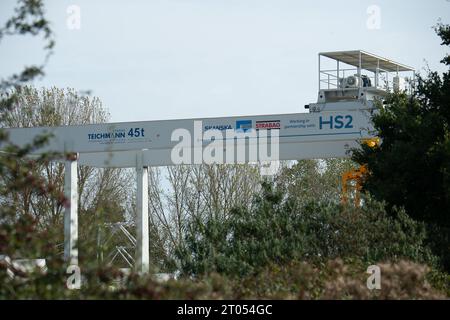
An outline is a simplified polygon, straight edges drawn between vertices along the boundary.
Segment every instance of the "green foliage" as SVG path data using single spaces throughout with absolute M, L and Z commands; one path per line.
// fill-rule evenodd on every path
M 262 269 L 259 273 L 233 282 L 233 296 L 242 299 L 254 298 L 261 299 L 387 299 L 442 299 L 449 295 L 442 286 L 442 280 L 439 286 L 434 278 L 428 282 L 428 278 L 437 277 L 427 266 L 402 260 L 393 263 L 389 262 L 377 263 L 381 270 L 382 278 L 381 290 L 368 290 L 366 286 L 367 276 L 367 265 L 357 262 L 345 262 L 340 259 L 325 261 L 315 265 L 303 262 L 291 262 L 281 266 L 277 265 L 270 265 Z
M 14 197 L 8 201 L 2 201 L 13 192 L 19 193 L 26 189 L 32 194 L 38 197 L 52 197 L 56 202 L 63 204 L 64 198 L 60 193 L 42 179 L 33 175 L 35 161 L 22 161 L 31 151 L 44 145 L 48 137 L 44 135 L 35 138 L 33 143 L 22 148 L 9 144 L 7 135 L 0 127 L 0 146 L 7 152 L 0 155 L 0 175 L 2 182 L 0 186 L 0 198 L 2 202 L 0 209 L 0 252 L 9 253 L 14 257 L 31 253 L 41 253 L 48 243 L 44 241 L 37 243 L 30 238 L 31 231 L 43 231 L 36 228 L 38 221 L 32 216 L 28 214 L 18 216 L 16 210 L 17 201 Z M 46 53 L 45 61 L 51 55 L 54 44 L 53 35 L 48 22 L 44 16 L 44 6 L 42 1 L 36 0 L 18 0 L 13 16 L 0 28 L 0 42 L 9 36 L 22 36 L 26 35 L 35 36 L 42 36 L 45 44 L 43 49 Z M 19 99 L 18 91 L 21 86 L 39 76 L 43 75 L 44 64 L 28 66 L 21 72 L 0 79 L 0 121 L 3 122 L 13 106 Z M 44 154 L 36 161 L 49 161 L 56 155 L 50 154 Z
M 285 194 L 300 201 L 309 201 L 313 200 L 320 201 L 326 201 L 339 203 L 341 201 L 342 179 L 342 174 L 357 167 L 356 163 L 348 159 L 335 159 L 313 160 L 300 160 L 290 167 L 283 168 L 280 173 L 276 178 L 275 182 L 280 191 Z
M 402 260 L 394 263 L 389 262 L 379 263 L 382 274 L 382 290 L 368 290 L 366 286 L 367 276 L 367 265 L 335 259 L 315 265 L 303 262 L 292 262 L 282 265 L 272 264 L 262 268 L 258 273 L 236 278 L 214 273 L 195 279 L 181 279 L 162 282 L 150 277 L 145 277 L 134 274 L 126 276 L 115 268 L 98 268 L 82 269 L 83 281 L 80 290 L 68 290 L 65 286 L 67 276 L 64 272 L 64 266 L 60 260 L 50 260 L 49 271 L 45 274 L 30 274 L 25 277 L 9 278 L 0 266 L 0 299 L 90 299 L 441 299 L 448 298 L 448 276 L 431 270 L 427 266 Z
M 266 181 L 263 185 L 262 195 L 255 198 L 254 205 L 251 209 L 234 208 L 226 221 L 218 220 L 213 217 L 208 218 L 203 221 L 192 221 L 183 246 L 179 248 L 178 253 L 182 266 L 182 270 L 187 274 L 199 275 L 214 272 L 221 273 L 236 277 L 257 272 L 262 268 L 273 263 L 280 265 L 296 260 L 318 262 L 339 257 L 345 259 L 355 259 L 370 263 L 383 260 L 405 258 L 415 261 L 433 262 L 433 258 L 423 244 L 425 233 L 423 226 L 410 218 L 401 210 L 397 210 L 397 217 L 389 217 L 384 210 L 384 205 L 368 198 L 362 207 L 342 206 L 336 203 L 311 201 L 307 202 L 297 202 L 295 198 L 284 198 L 283 194 Z
M 51 161 L 47 156 L 36 161 L 25 158 L 25 153 L 14 146 L 8 146 L 11 153 L 0 158 L 2 174 L 0 178 L 0 207 L 1 217 L 0 232 L 5 233 L 5 247 L 0 253 L 7 253 L 12 258 L 27 258 L 50 257 L 50 253 L 43 255 L 39 250 L 23 252 L 24 247 L 30 249 L 44 233 L 52 232 L 53 255 L 62 255 L 63 245 L 63 214 L 67 203 L 64 196 L 64 163 Z M 78 205 L 80 229 L 79 235 L 80 261 L 84 263 L 97 257 L 101 260 L 99 242 L 101 241 L 105 258 L 109 260 L 108 254 L 115 249 L 116 245 L 123 245 L 124 239 L 119 238 L 122 233 L 118 233 L 111 238 L 112 228 L 99 229 L 106 223 L 124 222 L 130 196 L 131 176 L 128 171 L 121 169 L 99 169 L 80 165 L 78 176 Z M 11 91 L 16 100 L 0 122 L 0 127 L 24 127 L 73 125 L 106 122 L 109 116 L 98 98 L 79 94 L 73 89 L 43 88 L 39 90 L 30 86 L 22 86 Z M 33 227 L 33 231 L 24 235 L 13 230 L 20 230 L 25 218 Z M 32 236 L 34 240 L 22 247 L 17 245 L 13 239 L 20 238 L 26 239 Z M 31 148 L 41 147 L 36 142 Z M 21 151 L 24 156 L 18 156 Z M 15 252 L 12 248 L 18 248 Z
M 383 144 L 373 149 L 363 145 L 361 151 L 355 150 L 353 159 L 361 164 L 367 164 L 370 174 L 364 183 L 364 189 L 377 199 L 386 201 L 390 208 L 396 207 L 404 207 L 408 215 L 417 220 L 426 222 L 431 236 L 429 240 L 434 252 L 441 257 L 443 264 L 450 269 L 450 107 L 450 70 L 441 75 L 436 72 L 429 71 L 427 78 L 417 77 L 418 86 L 414 95 L 410 96 L 403 92 L 394 92 L 387 98 L 385 106 L 379 108 L 379 112 L 373 116 L 373 123 Z M 450 41 L 449 26 L 437 25 L 437 31 L 443 41 L 443 45 L 449 45 Z M 448 56 L 441 61 L 450 67 Z

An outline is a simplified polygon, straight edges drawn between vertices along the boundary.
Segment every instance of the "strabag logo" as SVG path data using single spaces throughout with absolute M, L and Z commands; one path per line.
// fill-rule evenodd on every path
M 266 120 L 264 121 L 256 121 L 256 130 L 265 129 L 265 130 L 276 129 L 280 129 L 281 125 L 280 120 Z

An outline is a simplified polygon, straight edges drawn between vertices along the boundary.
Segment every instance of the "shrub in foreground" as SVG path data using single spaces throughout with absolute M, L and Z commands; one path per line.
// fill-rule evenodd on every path
M 412 261 L 433 263 L 434 259 L 424 244 L 426 236 L 423 225 L 409 218 L 403 210 L 396 210 L 396 217 L 387 215 L 383 204 L 367 198 L 361 207 L 347 206 L 332 202 L 302 202 L 297 199 L 286 199 L 282 193 L 268 184 L 263 184 L 263 195 L 257 196 L 251 209 L 234 208 L 226 220 L 211 218 L 190 221 L 185 241 L 178 251 L 181 268 L 184 274 L 197 276 L 214 272 L 234 277 L 239 277 L 258 272 L 266 266 L 273 264 L 283 265 L 292 261 L 320 262 L 338 258 L 359 260 L 365 263 L 380 261 L 407 259 Z
M 84 280 L 80 290 L 69 290 L 64 287 L 67 277 L 63 272 L 50 270 L 46 275 L 36 274 L 32 276 L 12 279 L 5 276 L 4 270 L 0 268 L 0 299 L 154 299 L 323 299 L 442 299 L 449 298 L 449 275 L 439 274 L 440 282 L 436 282 L 435 275 L 428 266 L 404 260 L 378 264 L 381 270 L 381 290 L 369 290 L 366 285 L 368 275 L 366 271 L 367 265 L 335 259 L 316 265 L 310 263 L 293 261 L 283 266 L 275 265 L 267 266 L 258 273 L 246 276 L 240 279 L 231 278 L 215 273 L 195 279 L 185 278 L 160 282 L 151 277 L 140 277 L 135 274 L 126 277 L 115 269 L 92 269 L 84 271 L 83 276 Z

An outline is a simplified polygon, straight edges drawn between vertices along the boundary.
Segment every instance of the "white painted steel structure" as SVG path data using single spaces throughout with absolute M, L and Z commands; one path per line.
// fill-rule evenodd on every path
M 100 167 L 135 167 L 137 174 L 136 260 L 135 267 L 137 271 L 144 273 L 149 272 L 148 184 L 148 167 L 174 165 L 172 151 L 181 142 L 173 133 L 180 128 L 189 134 L 189 146 L 187 150 L 192 154 L 192 163 L 202 163 L 195 156 L 196 151 L 202 152 L 212 142 L 210 138 L 204 138 L 204 134 L 211 130 L 215 132 L 256 132 L 258 136 L 246 138 L 246 153 L 252 145 L 258 144 L 261 132 L 278 132 L 279 144 L 269 146 L 279 148 L 279 160 L 288 160 L 339 157 L 349 157 L 348 151 L 352 148 L 357 148 L 359 140 L 374 137 L 370 116 L 374 109 L 374 100 L 382 98 L 385 92 L 373 87 L 363 87 L 358 85 L 353 88 L 342 88 L 338 86 L 327 91 L 327 96 L 319 90 L 318 102 L 309 105 L 309 113 L 282 114 L 175 120 L 128 122 L 56 127 L 16 128 L 6 129 L 11 143 L 21 146 L 31 143 L 36 136 L 42 134 L 51 134 L 47 146 L 33 152 L 37 154 L 49 151 L 54 151 L 73 155 L 70 160 L 65 160 L 65 194 L 70 203 L 65 212 L 64 224 L 65 232 L 64 257 L 72 264 L 78 264 L 78 250 L 76 246 L 78 230 L 77 205 L 77 165 L 86 165 Z M 224 137 L 222 150 L 224 163 L 234 163 L 240 160 L 234 155 L 230 157 L 227 151 L 234 147 L 238 139 L 228 139 Z M 349 51 L 348 55 L 332 53 L 322 55 L 337 60 L 339 65 L 339 57 L 346 57 L 345 63 L 351 62 L 348 57 L 355 57 L 355 51 Z M 385 58 L 379 68 L 396 65 Z M 359 63 L 357 72 L 360 76 L 364 64 Z M 266 160 L 258 153 L 258 161 Z M 319 83 L 322 71 L 319 65 Z M 336 72 L 339 79 L 340 70 Z M 358 58 L 362 54 L 357 52 Z M 398 68 L 405 66 L 398 64 Z

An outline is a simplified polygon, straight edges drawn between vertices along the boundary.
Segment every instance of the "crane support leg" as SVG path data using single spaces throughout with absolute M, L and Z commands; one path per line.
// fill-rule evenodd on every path
M 136 172 L 137 170 L 137 205 L 136 228 L 137 234 L 135 267 L 137 272 L 145 274 L 149 272 L 149 231 L 148 208 L 148 167 L 144 166 L 138 166 Z
M 78 265 L 78 250 L 77 246 L 78 236 L 78 185 L 77 181 L 78 177 L 77 171 L 78 171 L 78 154 L 71 154 L 65 162 L 65 177 L 64 194 L 67 202 L 64 215 L 64 259 L 71 265 Z

